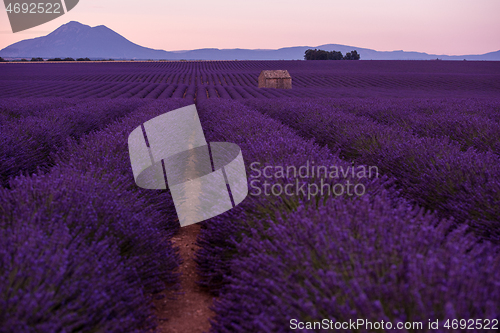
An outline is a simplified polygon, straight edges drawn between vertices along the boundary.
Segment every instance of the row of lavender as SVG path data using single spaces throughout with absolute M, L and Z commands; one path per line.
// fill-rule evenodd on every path
M 31 174 L 38 169 L 45 170 L 55 164 L 53 154 L 62 146 L 68 137 L 76 139 L 89 132 L 101 129 L 111 122 L 124 116 L 145 104 L 142 100 L 76 100 L 60 98 L 37 99 L 1 99 L 0 104 L 0 186 L 6 186 L 9 179 L 22 173 Z
M 64 75 L 48 77 L 46 81 L 74 81 L 97 82 L 125 82 L 160 83 L 194 85 L 218 85 L 256 86 L 259 72 L 245 73 L 228 73 L 195 71 L 181 68 L 181 69 L 166 72 L 160 71 L 149 73 L 113 74 L 102 74 L 98 73 L 94 74 L 78 75 Z
M 171 98 L 185 98 L 193 100 L 199 95 L 199 99 L 208 98 L 223 98 L 236 99 L 290 97 L 327 97 L 331 91 L 327 90 L 311 90 L 307 89 L 290 91 L 286 90 L 264 89 L 257 88 L 256 84 L 251 86 L 226 86 L 216 85 L 212 86 L 198 85 L 173 84 L 163 83 L 159 84 L 151 83 L 124 83 L 104 82 L 100 83 L 88 82 L 73 82 L 65 86 L 61 86 L 60 82 L 32 82 L 16 81 L 5 85 L 1 92 L 1 97 L 6 98 L 13 97 L 17 98 L 26 97 L 39 97 L 43 96 L 50 97 L 84 98 L 132 98 L 130 97 L 139 98 L 158 99 Z
M 430 116 L 428 122 L 410 107 L 415 101 L 399 102 L 397 110 L 404 104 L 411 111 L 394 111 L 395 117 L 414 118 L 409 124 L 415 123 L 415 133 L 404 129 L 400 126 L 380 123 L 362 114 L 363 113 L 378 114 L 376 110 L 384 109 L 387 102 L 381 100 L 377 102 L 378 108 L 369 103 L 346 101 L 340 103 L 329 101 L 300 101 L 292 99 L 286 101 L 246 102 L 254 108 L 292 127 L 305 137 L 314 138 L 320 145 L 326 145 L 333 151 L 339 151 L 343 158 L 359 163 L 377 166 L 384 173 L 395 177 L 398 187 L 402 190 L 405 197 L 429 209 L 438 211 L 441 217 L 453 217 L 458 223 L 468 223 L 483 237 L 500 243 L 500 158 L 494 151 L 498 152 L 498 143 L 500 139 L 498 124 L 493 118 L 497 117 L 498 101 L 487 103 L 481 108 L 478 101 L 476 113 L 471 115 L 464 111 L 465 116 L 456 111 L 454 117 L 459 121 L 467 116 L 473 121 L 477 121 L 479 128 L 471 126 L 462 133 L 452 119 L 443 119 L 454 115 L 449 109 Z M 438 109 L 442 101 L 426 102 L 424 109 Z M 344 111 L 342 105 L 352 108 L 351 111 L 361 113 L 356 115 Z M 390 113 L 384 110 L 379 117 L 391 118 Z M 471 144 L 466 142 L 472 138 Z M 464 150 L 472 145 L 471 149 Z
M 410 73 L 403 75 L 393 75 L 386 73 L 378 73 L 374 75 L 370 73 L 320 73 L 299 71 L 293 72 L 293 87 L 298 88 L 369 88 L 373 87 L 388 88 L 403 88 L 435 89 L 452 88 L 466 90 L 484 90 L 499 89 L 498 78 L 494 76 L 489 77 L 471 76 L 465 81 L 463 75 L 453 74 L 442 75 L 432 74 L 425 75 Z M 30 81 L 45 81 L 51 83 L 64 81 L 73 83 L 92 82 L 96 85 L 103 83 L 140 83 L 178 85 L 211 86 L 230 86 L 257 87 L 260 72 L 256 71 L 250 72 L 208 72 L 179 69 L 174 71 L 140 72 L 135 71 L 122 74 L 108 73 L 64 74 L 45 77 Z
M 133 83 L 72 83 L 66 86 L 62 86 L 58 83 L 32 82 L 28 83 L 19 81 L 18 84 L 11 84 L 0 92 L 2 97 L 7 98 L 48 97 L 85 98 L 142 98 L 151 99 L 184 98 L 191 101 L 209 98 L 243 99 L 250 98 L 266 98 L 293 97 L 301 97 L 328 96 L 328 91 L 317 91 L 317 92 L 306 90 L 295 91 L 268 89 L 260 89 L 256 87 L 224 86 L 206 86 L 163 84 Z
M 156 325 L 151 306 L 151 297 L 168 288 L 177 288 L 178 275 L 175 271 L 181 261 L 170 240 L 178 225 L 171 198 L 167 192 L 143 191 L 136 187 L 130 172 L 127 142 L 128 133 L 139 124 L 157 115 L 187 105 L 185 100 L 172 99 L 147 103 L 114 104 L 110 109 L 109 102 L 76 102 L 69 100 L 18 101 L 18 105 L 3 105 L 2 129 L 15 128 L 20 136 L 23 129 L 29 132 L 26 138 L 31 140 L 11 153 L 24 152 L 27 162 L 19 168 L 29 170 L 34 162 L 44 163 L 48 167 L 30 176 L 2 175 L 9 178 L 9 188 L 0 189 L 0 332 L 150 332 Z M 72 121 L 72 117 L 92 121 L 91 110 L 103 123 L 97 128 Z M 44 146 L 56 149 L 54 153 L 46 151 L 42 155 L 34 147 Z M 101 129 L 88 132 L 68 132 L 67 128 L 80 129 Z M 109 114 L 122 117 L 112 122 Z
M 210 98 L 221 97 L 226 91 L 232 99 L 249 98 L 266 98 L 268 94 L 278 97 L 363 97 L 372 95 L 398 97 L 403 96 L 429 97 L 442 95 L 449 96 L 476 96 L 489 97 L 498 96 L 500 89 L 500 65 L 496 62 L 367 61 L 353 63 L 320 61 L 235 61 L 219 62 L 202 61 L 198 62 L 141 62 L 52 64 L 1 64 L 0 77 L 0 97 L 54 96 L 75 97 L 120 97 L 157 98 L 179 97 L 189 98 L 198 94 L 208 94 Z M 257 79 L 261 71 L 268 69 L 287 69 L 292 76 L 293 84 L 291 91 L 265 91 L 258 89 Z M 211 94 L 209 90 L 215 87 L 222 88 L 222 92 Z M 232 95 L 229 90 L 235 91 Z
M 394 179 L 380 178 L 372 179 L 351 177 L 349 172 L 344 179 L 323 179 L 330 184 L 363 184 L 367 191 L 363 196 L 309 196 L 299 192 L 293 195 L 271 192 L 269 187 L 279 188 L 296 182 L 296 177 L 275 176 L 268 179 L 254 170 L 257 161 L 261 172 L 266 165 L 273 169 L 314 164 L 347 168 L 352 164 L 343 161 L 329 149 L 302 138 L 291 128 L 238 102 L 208 100 L 198 106 L 200 117 L 208 140 L 234 142 L 240 146 L 248 169 L 251 192 L 248 198 L 236 208 L 205 223 L 198 240 L 201 249 L 196 253 L 201 282 L 219 296 L 215 309 L 217 316 L 212 323 L 212 332 L 289 332 L 298 322 L 327 320 L 329 329 L 334 329 L 336 323 L 363 318 L 368 321 L 392 323 L 395 332 L 397 323 L 420 322 L 427 331 L 428 320 L 440 320 L 440 331 L 445 332 L 446 319 L 488 318 L 492 329 L 491 319 L 500 319 L 500 294 L 496 277 L 500 270 L 500 255 L 498 248 L 487 241 L 480 242 L 470 233 L 466 233 L 466 225 L 456 226 L 452 220 L 440 218 L 401 198 L 401 194 L 392 187 Z M 320 182 L 318 178 L 300 178 L 300 182 L 307 185 Z M 366 332 L 374 330 L 362 326 L 349 331 Z M 408 332 L 423 331 L 414 325 Z M 269 182 L 266 195 L 262 181 Z M 316 328 L 302 331 L 320 331 Z
M 1 64 L 2 72 L 0 78 L 7 78 L 12 79 L 16 78 L 34 80 L 42 78 L 67 78 L 71 76 L 101 74 L 106 73 L 120 75 L 133 73 L 148 74 L 152 73 L 179 72 L 220 73 L 258 72 L 262 70 L 285 69 L 294 72 L 308 72 L 322 75 L 330 73 L 374 73 L 378 74 L 385 73 L 418 73 L 424 76 L 430 74 L 438 74 L 442 76 L 448 73 L 454 73 L 464 75 L 499 75 L 500 65 L 495 61 L 470 61 L 466 62 L 452 61 L 362 61 L 355 63 L 347 62 L 311 61 L 200 61 L 134 62 L 74 63 L 31 63 L 27 64 L 15 63 Z
M 360 100 L 356 99 L 325 99 L 317 102 L 336 109 L 349 112 L 357 115 L 366 116 L 381 124 L 390 125 L 395 125 L 420 137 L 447 137 L 459 143 L 464 151 L 471 147 L 482 152 L 491 150 L 500 155 L 500 134 L 499 130 L 500 116 L 500 99 L 489 99 L 485 100 L 471 99 L 443 99 L 435 100 L 409 99 L 387 99 L 383 100 L 377 99 Z

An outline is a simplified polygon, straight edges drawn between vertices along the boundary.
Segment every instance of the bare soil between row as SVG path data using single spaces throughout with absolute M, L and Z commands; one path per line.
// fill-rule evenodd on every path
M 196 264 L 194 260 L 194 256 L 198 248 L 196 245 L 196 239 L 200 231 L 200 224 L 194 224 L 192 225 L 180 228 L 178 233 L 172 239 L 173 245 L 179 247 L 179 253 L 183 261 L 179 268 L 181 274 L 180 279 L 181 290 L 177 291 L 169 291 L 165 292 L 166 297 L 162 299 L 153 301 L 156 307 L 156 315 L 159 319 L 158 324 L 158 332 L 163 333 L 189 333 L 208 332 L 210 328 L 209 318 L 214 318 L 214 312 L 210 309 L 215 298 L 205 289 L 200 286 L 196 283 L 198 276 L 196 272 Z

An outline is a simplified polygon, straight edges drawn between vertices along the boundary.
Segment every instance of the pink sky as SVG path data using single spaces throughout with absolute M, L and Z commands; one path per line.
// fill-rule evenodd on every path
M 133 42 L 146 47 L 171 51 L 204 48 L 266 48 L 273 49 L 291 46 L 315 46 L 332 43 L 368 48 L 384 51 L 401 50 L 453 55 L 479 54 L 500 50 L 500 0 L 301 0 L 192 0 L 176 1 L 154 0 L 80 0 L 79 4 L 69 13 L 50 22 L 23 32 L 12 34 L 4 6 L 0 13 L 0 49 L 20 40 L 43 36 L 70 21 L 77 21 L 91 26 L 105 25 Z

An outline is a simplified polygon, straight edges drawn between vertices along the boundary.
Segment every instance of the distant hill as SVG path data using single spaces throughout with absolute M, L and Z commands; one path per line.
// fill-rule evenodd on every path
M 0 57 L 41 57 L 45 58 L 62 57 L 71 57 L 75 58 L 80 57 L 99 58 L 130 59 L 134 58 L 147 59 L 160 59 L 164 57 L 166 53 L 165 51 L 146 48 L 133 43 L 117 33 L 103 25 L 92 27 L 73 21 L 63 25 L 51 33 L 46 36 L 20 41 L 0 50 Z
M 209 48 L 185 51 L 169 51 L 151 49 L 133 43 L 117 33 L 103 25 L 92 27 L 73 21 L 60 27 L 46 36 L 20 41 L 0 50 L 0 57 L 7 58 L 22 58 L 40 57 L 44 58 L 65 57 L 88 57 L 92 59 L 126 59 L 207 60 L 302 60 L 306 50 L 310 48 L 316 48 L 330 51 L 335 50 L 345 53 L 356 49 L 363 60 L 428 60 L 432 59 L 453 60 L 500 60 L 500 51 L 479 55 L 468 55 L 458 56 L 436 55 L 418 52 L 394 51 L 380 51 L 352 46 L 333 44 L 328 44 L 316 46 L 301 46 L 282 48 L 274 50 L 224 49 Z

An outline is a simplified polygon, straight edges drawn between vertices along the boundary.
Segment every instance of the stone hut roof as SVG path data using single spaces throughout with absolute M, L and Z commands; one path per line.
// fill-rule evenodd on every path
M 291 79 L 291 77 L 287 70 L 264 70 L 260 73 L 267 79 Z

